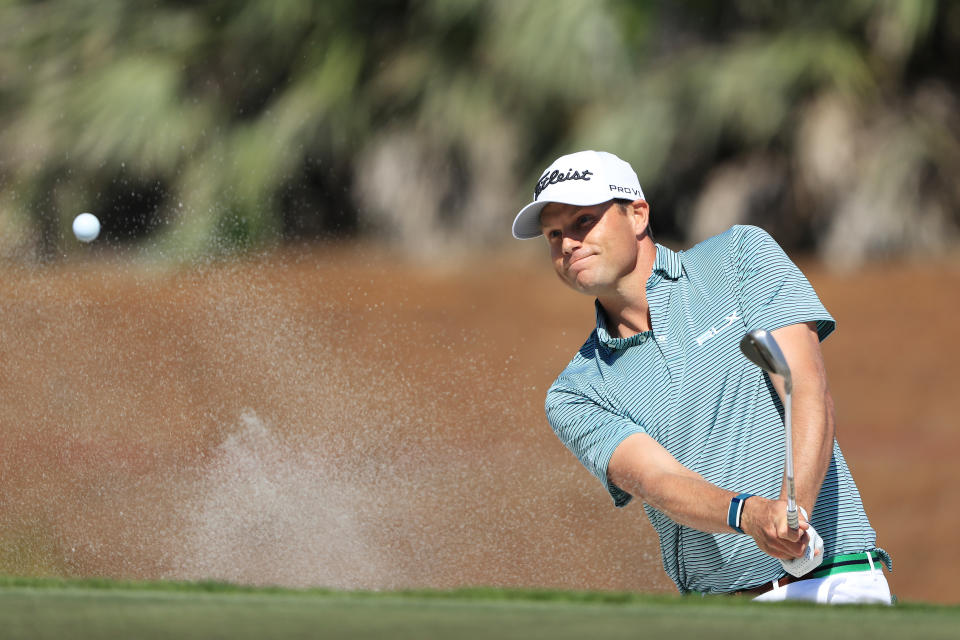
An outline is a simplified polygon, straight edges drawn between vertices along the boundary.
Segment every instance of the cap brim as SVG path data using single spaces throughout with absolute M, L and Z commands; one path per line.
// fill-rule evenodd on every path
M 549 200 L 535 201 L 525 206 L 516 216 L 512 228 L 513 236 L 518 239 L 531 239 L 542 235 L 540 215 L 545 206 L 552 203 L 568 204 L 578 206 L 590 206 L 603 203 L 616 198 L 612 193 L 609 198 L 598 200 L 594 198 L 588 198 L 583 201 Z
M 542 235 L 540 223 L 540 214 L 542 209 L 550 202 L 546 201 L 533 202 L 524 207 L 517 215 L 513 223 L 512 230 L 513 236 L 518 239 L 530 239 Z

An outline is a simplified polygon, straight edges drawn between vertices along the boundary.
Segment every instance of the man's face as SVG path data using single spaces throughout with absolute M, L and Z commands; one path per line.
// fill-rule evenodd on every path
M 572 288 L 585 294 L 596 295 L 615 291 L 619 280 L 636 269 L 639 252 L 637 238 L 645 229 L 646 215 L 638 215 L 635 206 L 628 206 L 626 214 L 614 200 L 597 205 L 582 206 L 553 203 L 547 205 L 541 212 L 541 228 L 550 248 L 552 262 L 559 277 Z

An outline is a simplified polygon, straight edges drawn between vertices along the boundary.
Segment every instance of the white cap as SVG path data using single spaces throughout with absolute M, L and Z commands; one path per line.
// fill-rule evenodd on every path
M 631 201 L 644 198 L 637 176 L 630 165 L 611 153 L 586 150 L 560 157 L 549 166 L 538 181 L 534 193 L 534 201 L 523 208 L 515 218 L 512 229 L 514 237 L 521 239 L 533 238 L 542 235 L 539 216 L 544 206 L 552 202 L 582 206 L 596 205 L 613 199 L 627 199 Z

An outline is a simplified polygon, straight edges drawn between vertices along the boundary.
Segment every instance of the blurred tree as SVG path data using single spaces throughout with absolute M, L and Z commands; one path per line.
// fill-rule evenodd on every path
M 540 168 L 558 154 L 587 147 L 611 150 L 633 163 L 652 203 L 657 236 L 692 242 L 735 222 L 759 223 L 789 246 L 817 250 L 833 262 L 852 264 L 872 256 L 948 246 L 958 237 L 960 195 L 952 179 L 960 165 L 957 118 L 958 70 L 949 62 L 960 48 L 960 4 L 943 1 L 853 0 L 846 2 L 555 0 L 389 0 L 305 2 L 267 0 L 131 3 L 114 0 L 1 0 L 0 13 L 0 252 L 54 257 L 76 245 L 65 241 L 73 215 L 91 209 L 104 221 L 105 246 L 134 241 L 173 257 L 226 253 L 288 240 L 369 234 L 421 256 L 469 245 L 507 241 L 510 217 L 525 200 Z

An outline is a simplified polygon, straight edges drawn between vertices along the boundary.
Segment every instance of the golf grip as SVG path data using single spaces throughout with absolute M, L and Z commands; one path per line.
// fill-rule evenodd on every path
M 794 507 L 792 511 L 788 505 L 787 514 L 788 527 L 792 530 L 796 530 L 799 526 L 798 516 L 798 512 L 794 504 Z
M 787 497 L 787 521 L 789 529 L 796 530 L 799 526 L 795 490 L 793 460 L 792 433 L 792 393 L 790 389 L 787 389 L 785 395 L 785 411 L 786 465 Z

